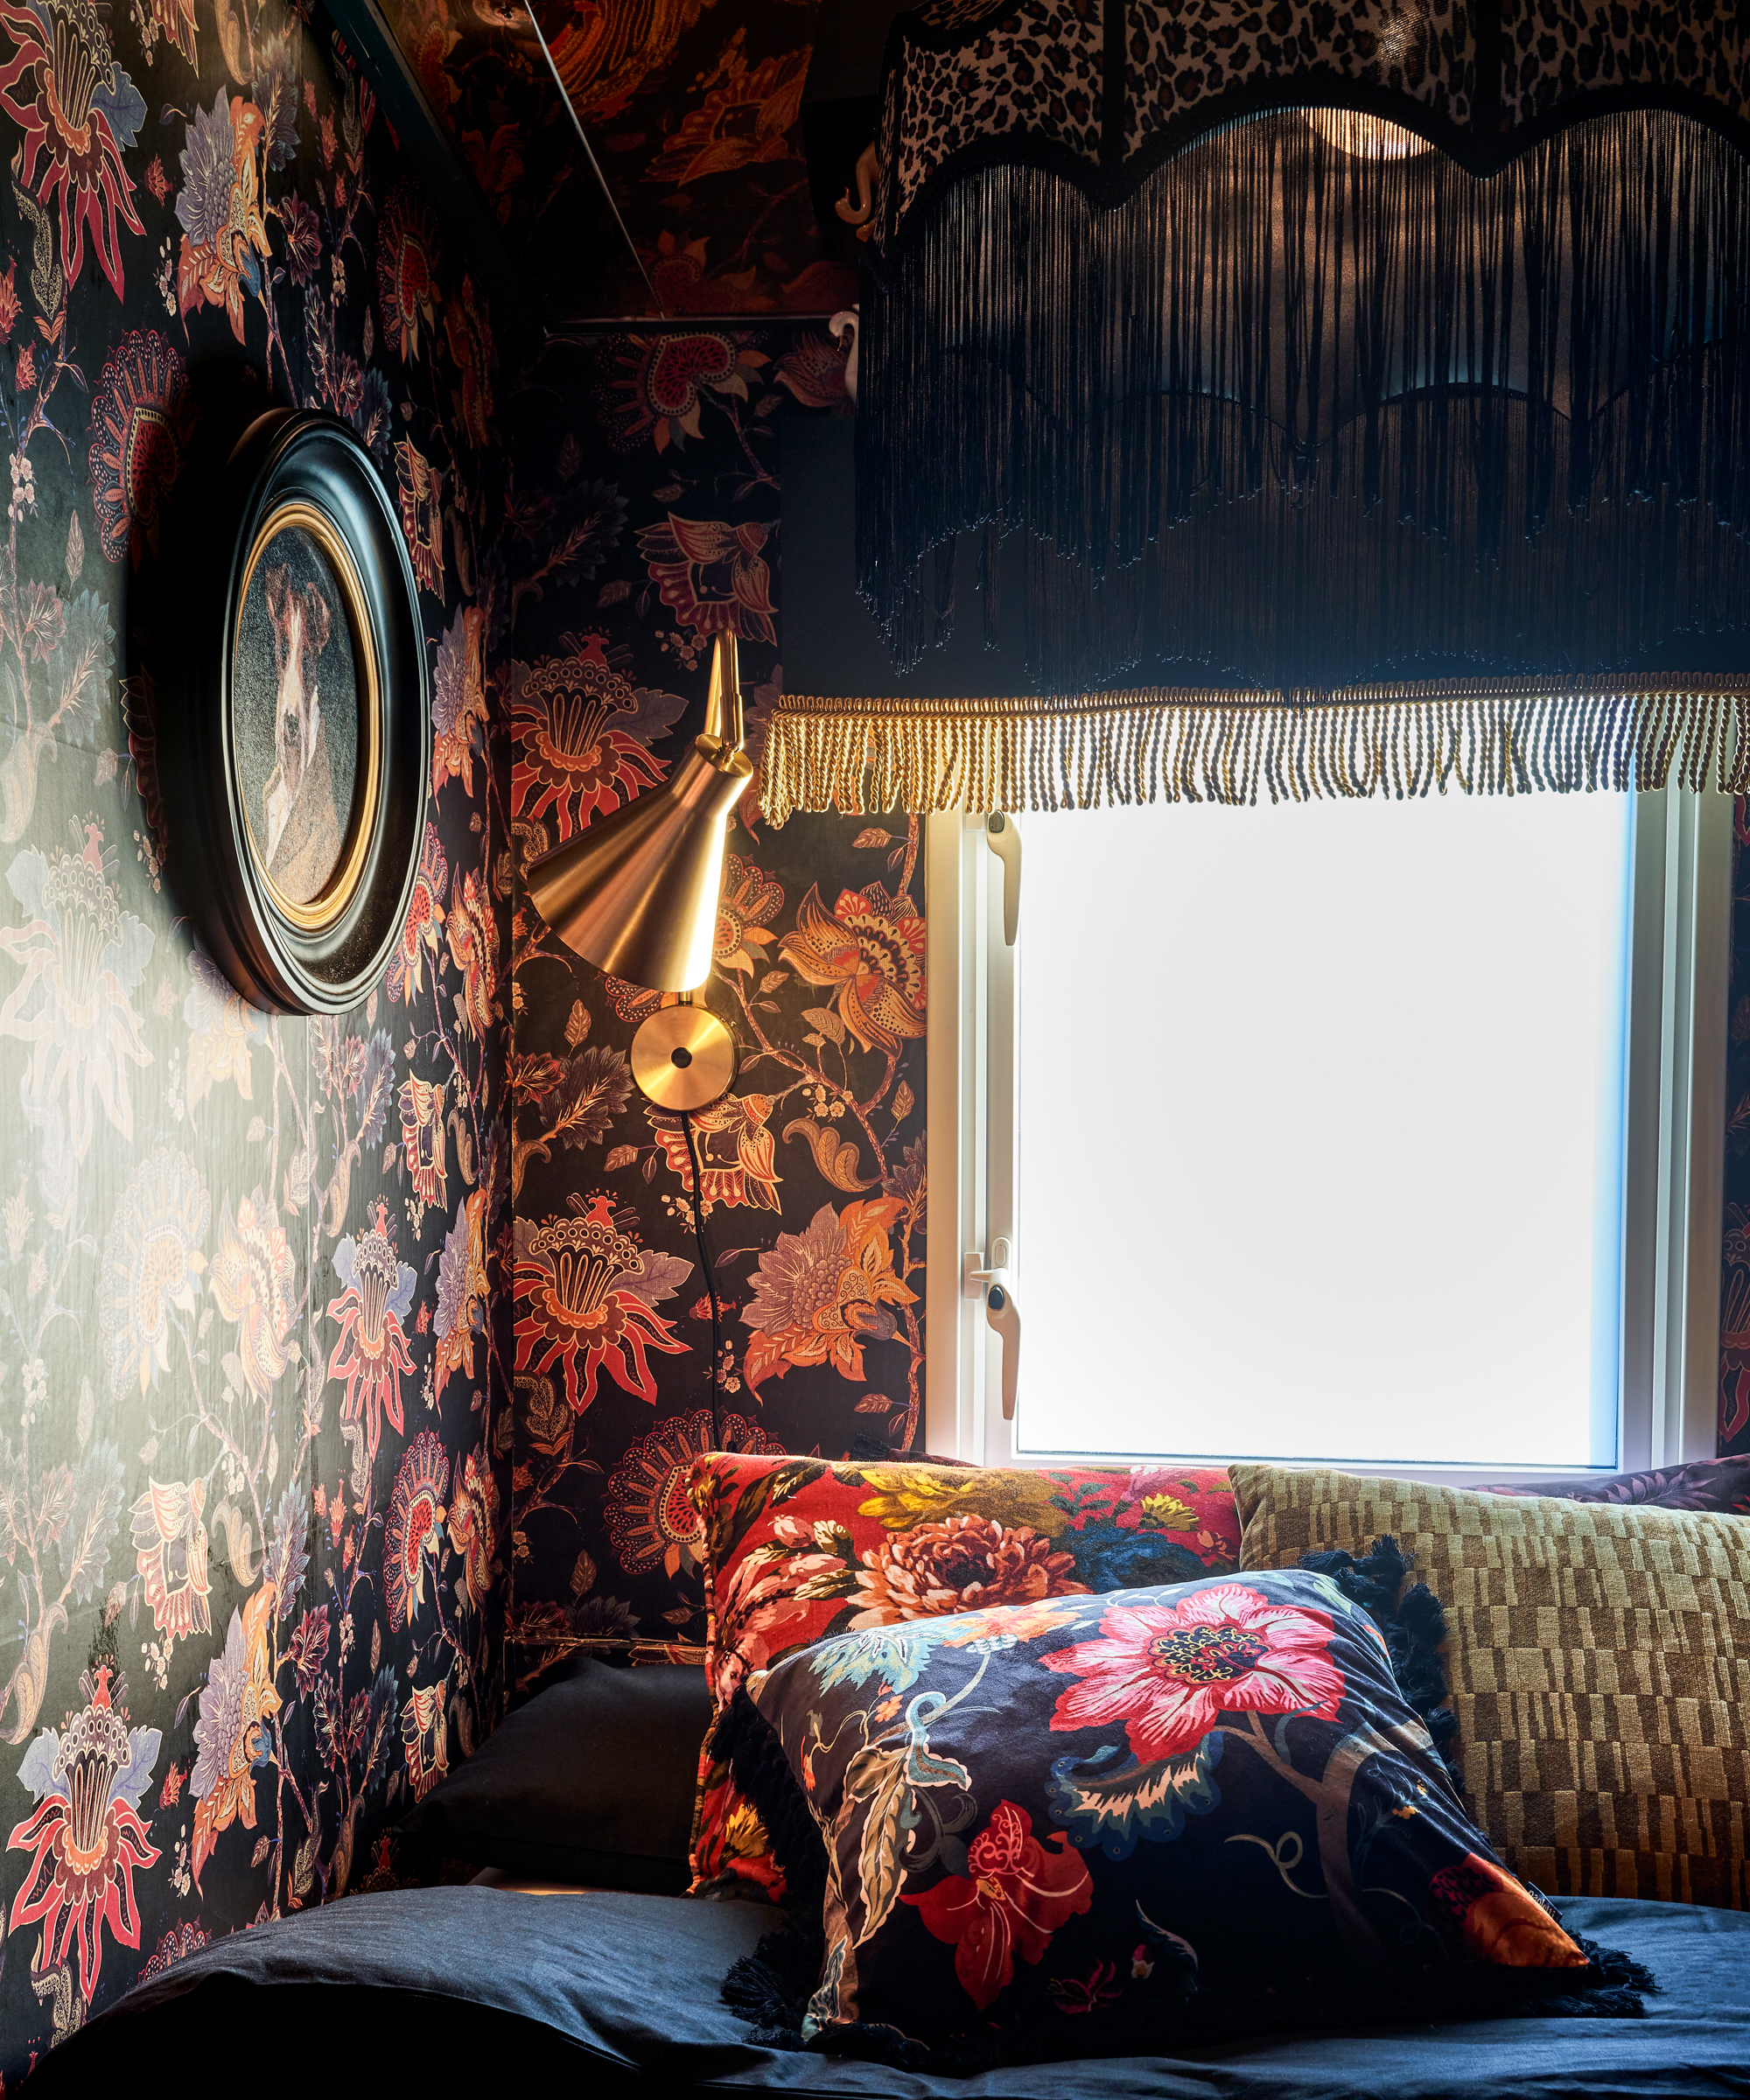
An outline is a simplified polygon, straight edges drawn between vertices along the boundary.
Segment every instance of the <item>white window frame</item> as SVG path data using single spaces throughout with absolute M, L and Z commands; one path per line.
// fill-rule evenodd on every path
M 1715 1453 L 1734 801 L 1729 794 L 1667 788 L 1634 798 L 1629 976 L 1628 1110 L 1624 1158 L 1624 1256 L 1617 1466 L 1596 1472 L 1640 1470 Z M 929 1237 L 927 1262 L 926 1450 L 990 1466 L 1123 1465 L 1127 1458 L 1031 1452 L 1018 1457 L 1000 1404 L 1000 1343 L 986 1326 L 982 1286 L 965 1281 L 1001 1237 L 1015 1247 L 1015 1303 L 1022 1321 L 1021 1381 L 1025 1386 L 1026 1298 L 1043 1284 L 1026 1278 L 1015 1208 L 1016 969 L 1002 930 L 1004 867 L 988 845 L 985 817 L 957 810 L 926 819 Z M 1465 1485 L 1551 1473 L 1550 1466 L 1408 1466 L 1345 1463 L 1345 1470 Z M 1212 1467 L 1223 1460 L 1169 1452 L 1133 1454 Z

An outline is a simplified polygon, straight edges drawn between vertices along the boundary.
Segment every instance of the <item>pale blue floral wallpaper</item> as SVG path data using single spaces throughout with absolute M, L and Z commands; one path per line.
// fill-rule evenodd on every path
M 0 546 L 0 2074 L 6 2081 L 128 1985 L 218 1934 L 396 1874 L 388 1826 L 489 1727 L 499 1712 L 508 1417 L 487 1309 L 495 1228 L 506 1216 L 504 789 L 486 737 L 488 630 L 502 615 L 485 555 L 501 513 L 494 438 L 499 368 L 488 313 L 324 14 L 276 0 L 0 0 L 0 114 L 9 164 L 0 234 L 0 406 L 9 513 Z M 416 906 L 385 981 L 356 1013 L 318 1022 L 271 1018 L 244 1004 L 191 937 L 183 914 L 201 872 L 164 827 L 155 723 L 182 698 L 159 675 L 178 587 L 167 534 L 202 443 L 272 402 L 327 410 L 354 424 L 395 493 L 418 576 L 433 694 L 435 750 Z

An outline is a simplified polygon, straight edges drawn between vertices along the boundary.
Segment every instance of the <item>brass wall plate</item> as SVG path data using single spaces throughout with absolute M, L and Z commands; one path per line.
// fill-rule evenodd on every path
M 670 1111 L 692 1111 L 709 1106 L 721 1096 L 734 1077 L 734 1043 L 725 1026 L 704 1006 L 683 1004 L 661 1009 L 640 1025 L 631 1046 L 630 1061 L 636 1084 L 657 1106 Z

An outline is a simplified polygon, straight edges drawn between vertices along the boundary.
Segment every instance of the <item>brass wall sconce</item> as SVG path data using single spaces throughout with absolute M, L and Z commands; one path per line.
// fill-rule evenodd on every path
M 683 995 L 681 1005 L 663 1008 L 646 1020 L 634 1038 L 630 1060 L 636 1082 L 649 1098 L 668 1110 L 695 1110 L 718 1098 L 734 1074 L 733 1045 L 724 1024 L 688 996 L 706 983 L 712 961 L 727 823 L 754 770 L 746 752 L 735 636 L 724 633 L 715 642 L 704 727 L 663 784 L 533 862 L 528 872 L 530 900 L 554 933 L 584 960 L 632 984 Z

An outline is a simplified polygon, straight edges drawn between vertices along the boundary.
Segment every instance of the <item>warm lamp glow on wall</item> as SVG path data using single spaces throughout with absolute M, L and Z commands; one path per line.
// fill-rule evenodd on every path
M 746 752 L 734 635 L 722 634 L 715 644 L 704 727 L 664 783 L 534 862 L 528 872 L 530 899 L 555 934 L 578 955 L 602 970 L 641 986 L 684 995 L 681 1005 L 664 1007 L 642 1024 L 631 1046 L 632 1070 L 642 1091 L 669 1110 L 696 1110 L 719 1097 L 733 1075 L 733 1046 L 724 1024 L 690 998 L 708 978 L 713 951 L 728 821 L 753 771 Z

